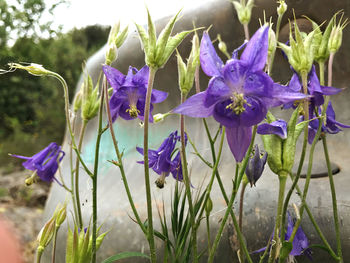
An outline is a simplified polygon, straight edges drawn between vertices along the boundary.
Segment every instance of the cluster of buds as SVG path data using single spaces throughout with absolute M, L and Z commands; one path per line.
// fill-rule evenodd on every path
M 110 65 L 117 59 L 118 52 L 118 48 L 123 44 L 128 34 L 128 26 L 123 29 L 124 30 L 120 32 L 120 22 L 118 21 L 119 22 L 114 25 L 113 25 L 110 31 L 107 44 L 107 48 L 105 56 L 105 64 Z
M 148 18 L 148 32 L 140 25 L 136 24 L 137 29 L 142 43 L 145 55 L 145 59 L 147 66 L 154 69 L 158 69 L 164 66 L 164 65 L 178 46 L 188 34 L 194 30 L 184 31 L 179 33 L 174 36 L 170 36 L 174 27 L 176 21 L 180 12 L 177 13 L 168 23 L 159 35 L 157 40 L 155 26 L 147 8 Z
M 10 70 L 9 71 L 11 72 L 17 69 L 20 69 L 25 70 L 29 73 L 36 76 L 44 76 L 49 74 L 51 72 L 47 70 L 42 66 L 42 65 L 34 63 L 30 63 L 29 65 L 24 65 L 17 63 L 9 63 Z
M 178 52 L 177 55 L 178 74 L 179 76 L 179 87 L 182 94 L 187 95 L 188 93 L 192 88 L 194 80 L 196 69 L 199 65 L 200 62 L 199 57 L 199 40 L 197 34 L 194 34 L 192 41 L 192 47 L 190 55 L 187 61 L 187 66 L 185 63 L 182 59 L 180 54 Z
M 232 1 L 232 3 L 234 6 L 234 7 L 236 10 L 238 17 L 239 20 L 242 25 L 246 25 L 250 23 L 251 17 L 252 9 L 254 5 L 254 0 L 248 0 L 248 2 L 245 1 L 247 0 L 240 0 L 240 2 L 236 1 Z
M 88 121 L 96 116 L 100 105 L 100 99 L 98 95 L 99 87 L 99 80 L 97 83 L 94 89 L 92 79 L 88 73 L 85 73 L 85 77 L 83 82 L 79 91 L 75 97 L 73 102 L 73 106 L 74 112 L 77 112 L 80 108 L 81 110 L 81 116 L 84 121 Z

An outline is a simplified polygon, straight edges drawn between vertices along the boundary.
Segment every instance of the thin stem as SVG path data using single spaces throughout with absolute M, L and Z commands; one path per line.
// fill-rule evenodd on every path
M 145 235 L 147 234 L 147 231 L 145 227 L 140 218 L 134 203 L 128 183 L 127 179 L 123 165 L 122 156 L 119 150 L 118 143 L 116 139 L 116 138 L 113 125 L 112 117 L 110 109 L 109 100 L 108 96 L 105 96 L 105 104 L 108 120 L 108 124 L 115 151 L 118 161 L 118 166 L 121 174 L 124 187 L 126 191 L 130 206 L 131 206 L 133 213 L 138 224 Z M 103 86 L 105 94 L 108 94 L 108 90 L 107 81 L 105 77 L 104 76 Z
M 72 142 L 70 142 L 70 153 L 69 158 L 70 162 L 71 174 L 71 189 L 74 189 L 74 177 L 73 160 L 73 149 Z M 78 220 L 78 214 L 77 209 L 74 192 L 72 191 L 71 190 L 71 194 L 74 211 L 74 217 L 77 222 Z M 72 129 L 73 133 L 75 133 L 76 117 L 76 115 L 74 114 L 72 122 Z
M 242 229 L 243 213 L 244 199 L 244 195 L 247 184 L 248 183 L 243 183 L 241 190 L 239 208 L 239 227 L 242 232 L 243 232 Z
M 148 153 L 149 117 L 150 111 L 151 97 L 154 80 L 157 69 L 150 66 L 149 73 L 148 86 L 146 96 L 145 108 L 144 113 L 144 171 L 145 181 L 146 195 L 147 203 L 148 225 L 148 239 L 150 248 L 150 252 L 151 262 L 156 263 L 156 255 L 154 237 L 153 223 L 152 212 L 152 201 L 150 187 Z
M 248 24 L 243 24 L 244 31 L 245 37 L 245 39 L 249 41 L 250 37 L 249 36 L 249 31 Z
M 188 202 L 190 215 L 190 220 L 192 228 L 191 233 L 192 246 L 193 254 L 193 262 L 198 262 L 197 251 L 197 238 L 195 220 L 194 208 L 193 207 L 191 192 L 191 185 L 188 173 L 185 146 L 186 148 L 185 139 L 185 124 L 184 115 L 180 114 L 180 122 L 181 144 L 181 155 L 182 169 L 184 177 L 184 179 L 186 194 Z M 181 103 L 184 103 L 186 97 L 181 91 Z
M 101 137 L 103 133 L 102 128 L 103 110 L 104 98 L 105 94 L 106 96 L 108 95 L 104 93 L 104 89 L 102 89 L 100 101 L 99 111 L 98 124 L 98 132 L 96 141 L 95 152 L 94 171 L 92 179 L 93 186 L 92 187 L 92 200 L 93 198 L 92 206 L 93 210 L 92 223 L 93 228 L 92 233 L 92 263 L 96 263 L 96 256 L 97 248 L 96 244 L 97 234 L 97 183 L 98 175 L 99 157 L 99 153 Z
M 210 215 L 208 215 L 210 214 L 206 215 L 206 226 L 207 236 L 208 248 L 209 250 L 211 246 L 211 242 L 210 227 Z
M 331 52 L 333 53 L 330 53 L 328 64 L 328 85 L 329 87 L 332 86 L 332 69 L 334 57 L 335 53 Z
M 54 233 L 53 240 L 52 256 L 52 258 L 51 263 L 55 263 L 56 246 L 57 240 L 57 235 L 59 228 L 56 226 Z
M 37 249 L 36 259 L 36 263 L 40 263 L 41 261 L 41 257 L 43 253 L 43 250 L 41 249 Z
M 281 238 L 280 233 L 282 218 L 283 205 L 286 183 L 288 174 L 282 171 L 279 175 L 279 191 L 278 198 L 277 211 L 276 220 L 275 224 L 273 242 L 272 240 L 273 245 L 270 256 L 268 262 L 274 262 L 277 258 L 279 253 L 278 253 L 281 247 Z
M 199 68 L 197 65 L 195 72 L 195 85 L 196 93 L 199 93 L 200 91 L 200 83 L 199 76 L 200 70 L 199 72 Z
M 325 64 L 323 61 L 318 63 L 319 65 L 319 71 L 320 81 L 320 85 L 322 85 L 323 86 L 325 82 L 324 78 L 324 74 Z
M 76 158 L 75 171 L 75 180 L 74 187 L 75 185 L 74 192 L 75 198 L 78 216 L 78 222 L 77 222 L 80 229 L 83 229 L 83 222 L 82 218 L 80 202 L 79 185 L 79 166 L 80 162 L 79 158 Z M 81 153 L 82 144 L 85 133 L 86 127 L 88 122 L 85 120 L 83 120 L 83 124 L 82 124 L 79 137 L 78 148 L 77 150 Z

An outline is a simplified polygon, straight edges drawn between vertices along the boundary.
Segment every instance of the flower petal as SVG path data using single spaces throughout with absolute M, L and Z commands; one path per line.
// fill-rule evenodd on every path
M 116 69 L 107 65 L 103 65 L 102 69 L 109 83 L 114 90 L 116 90 L 123 84 L 125 80 L 125 76 L 120 72 Z
M 205 96 L 204 105 L 205 107 L 209 107 L 221 100 L 225 99 L 230 98 L 231 94 L 229 87 L 225 84 L 224 79 L 221 77 L 213 77 L 209 82 L 207 90 L 205 91 L 206 95 Z
M 250 68 L 251 71 L 255 71 L 262 70 L 265 66 L 267 58 L 268 52 L 268 35 L 269 27 L 267 26 L 263 26 L 254 34 L 248 43 L 240 58 L 241 60 L 245 61 L 249 64 Z
M 221 74 L 221 68 L 222 68 L 224 64 L 220 58 L 217 54 L 209 36 L 207 32 L 204 32 L 203 35 L 201 42 L 200 49 L 200 59 L 201 67 L 205 74 L 211 77 L 214 76 L 220 76 Z
M 259 125 L 257 129 L 257 133 L 260 134 L 264 135 L 269 134 L 274 134 L 278 136 L 283 139 L 286 139 L 287 137 L 287 123 L 283 120 L 280 119 L 271 123 L 264 123 Z
M 133 83 L 136 85 L 140 86 L 144 86 L 146 87 L 148 83 L 149 71 L 149 69 L 147 65 L 146 65 L 138 71 L 133 77 Z
M 204 106 L 204 101 L 206 96 L 206 92 L 201 92 L 199 93 L 194 95 L 189 98 L 183 103 L 171 111 L 175 113 L 186 115 L 192 117 L 201 117 L 203 118 L 211 116 L 213 113 L 214 105 L 207 107 Z
M 239 126 L 236 128 L 226 128 L 226 135 L 227 139 L 230 149 L 234 156 L 234 157 L 237 162 L 241 162 L 243 159 L 249 146 L 251 140 L 252 132 L 252 128 L 250 127 Z
M 244 91 L 243 86 L 244 88 L 245 75 L 249 68 L 247 64 L 243 61 L 237 60 L 228 60 L 226 64 L 223 69 L 223 74 L 226 85 L 229 87 L 232 93 L 234 92 L 239 93 L 244 93 Z
M 168 93 L 166 92 L 161 91 L 154 89 L 152 90 L 151 101 L 153 103 L 158 103 L 162 102 L 168 97 Z

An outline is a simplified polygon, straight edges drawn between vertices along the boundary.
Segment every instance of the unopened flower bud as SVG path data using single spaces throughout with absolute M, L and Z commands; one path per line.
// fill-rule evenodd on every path
M 42 65 L 38 64 L 32 63 L 28 66 L 23 65 L 16 63 L 9 63 L 10 69 L 10 70 L 15 69 L 21 69 L 25 70 L 29 73 L 36 76 L 43 76 L 49 74 L 49 71 L 45 69 Z
M 128 32 L 128 27 L 125 27 L 123 31 L 121 33 L 120 30 L 120 22 L 119 22 L 112 26 L 112 27 L 109 34 L 107 45 L 107 49 L 105 55 L 105 64 L 110 65 L 117 59 L 118 52 L 118 48 L 123 44 L 127 36 Z
M 54 234 L 56 222 L 55 221 L 55 214 L 44 226 L 39 233 L 38 237 L 37 238 L 39 244 L 37 250 L 42 252 L 50 242 Z
M 98 85 L 99 81 L 98 81 L 96 86 L 93 90 L 93 85 L 91 77 L 86 73 L 86 78 L 85 76 L 84 82 L 81 87 L 82 92 L 82 96 L 81 115 L 83 120 L 87 121 L 93 118 L 97 115 L 98 109 L 99 109 L 100 99 L 98 95 Z
M 253 156 L 249 159 L 245 172 L 252 188 L 253 184 L 254 185 L 261 176 L 263 172 L 267 159 L 267 153 L 261 154 L 259 150 L 258 145 L 255 145 L 254 148 Z
M 164 121 L 164 119 L 171 113 L 164 113 L 166 114 L 159 113 L 157 115 L 156 113 L 153 117 L 154 123 L 156 123 Z
M 76 112 L 81 108 L 82 102 L 82 94 L 81 89 L 76 95 L 73 101 L 73 106 L 74 112 Z
M 205 210 L 207 216 L 209 216 L 213 208 L 213 203 L 210 197 L 211 196 L 209 196 L 206 203 Z
M 276 36 L 274 30 L 273 31 L 272 26 L 269 27 L 268 40 L 268 57 L 271 58 L 275 52 L 277 45 Z
M 222 41 L 221 36 L 219 33 L 217 37 L 219 42 L 218 45 L 219 50 L 227 57 L 230 59 L 230 56 L 227 50 L 227 46 L 225 42 Z
M 108 45 L 107 48 L 105 56 L 105 63 L 106 65 L 110 65 L 115 61 L 117 60 L 118 50 L 116 44 L 113 43 L 113 44 Z
M 280 0 L 282 1 L 278 1 L 279 5 L 277 8 L 277 12 L 278 16 L 284 16 L 282 15 L 286 12 L 287 8 L 287 5 L 284 0 Z
M 66 218 L 66 213 L 67 203 L 65 202 L 62 206 L 60 203 L 58 204 L 56 210 L 57 208 L 56 217 L 56 228 L 59 228 L 65 220 Z
M 342 41 L 343 29 L 347 26 L 348 22 L 348 19 L 345 19 L 342 23 L 342 19 L 344 14 L 343 12 L 339 21 L 338 20 L 338 25 L 333 25 L 333 26 L 329 39 L 328 45 L 328 49 L 330 53 L 334 53 L 338 51 L 342 43 Z
M 238 17 L 239 20 L 242 25 L 247 24 L 250 22 L 252 9 L 254 5 L 254 0 L 248 0 L 247 4 L 246 2 L 241 0 L 240 2 L 234 1 L 232 1 L 233 5 L 236 10 Z

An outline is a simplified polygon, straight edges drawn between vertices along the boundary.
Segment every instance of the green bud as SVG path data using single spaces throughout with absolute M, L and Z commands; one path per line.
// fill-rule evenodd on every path
M 94 89 L 93 88 L 93 83 L 91 78 L 86 72 L 86 75 L 83 83 L 81 87 L 82 97 L 81 112 L 81 116 L 84 121 L 87 121 L 93 118 L 97 115 L 100 103 L 100 99 L 98 95 L 99 86 L 99 80 L 97 83 Z
M 347 17 L 342 23 L 342 19 L 344 14 L 343 12 L 336 26 L 336 16 L 334 19 L 334 24 L 331 31 L 328 44 L 328 49 L 330 53 L 336 53 L 339 49 L 342 43 L 342 41 L 343 29 L 347 26 L 348 22 L 348 21 Z
M 117 60 L 118 50 L 116 44 L 113 43 L 113 44 L 108 45 L 107 48 L 105 55 L 105 64 L 110 65 L 115 61 Z
M 154 123 L 156 123 L 164 121 L 164 119 L 171 113 L 164 113 L 166 114 L 159 113 L 157 115 L 156 113 L 153 117 Z
M 280 0 L 282 1 L 278 1 L 279 5 L 277 8 L 277 12 L 278 16 L 283 16 L 287 9 L 287 5 L 284 0 Z
M 213 208 L 213 203 L 210 197 L 211 196 L 209 196 L 206 203 L 205 210 L 207 216 L 209 216 Z
M 13 70 L 17 69 L 21 69 L 25 70 L 29 73 L 36 76 L 44 76 L 50 73 L 49 71 L 45 69 L 42 65 L 38 64 L 32 63 L 28 66 L 25 66 L 21 64 L 15 63 L 9 63 L 10 71 Z
M 110 31 L 107 43 L 107 48 L 105 56 L 105 64 L 110 65 L 117 59 L 118 52 L 118 48 L 123 44 L 127 36 L 128 32 L 128 26 L 124 28 L 124 29 L 121 33 L 120 30 L 120 23 L 119 21 L 114 25 L 113 25 Z
M 194 31 L 194 30 L 180 32 L 174 36 L 170 36 L 174 27 L 176 21 L 180 12 L 177 13 L 168 23 L 159 35 L 158 40 L 156 36 L 155 25 L 147 8 L 148 18 L 148 32 L 141 26 L 135 23 L 145 54 L 145 61 L 147 65 L 151 68 L 156 69 L 163 67 L 178 46 L 188 34 Z
M 66 201 L 63 205 L 59 203 L 56 208 L 57 211 L 56 216 L 56 228 L 59 228 L 65 220 L 66 218 L 66 213 L 67 203 Z
M 37 250 L 42 252 L 50 242 L 53 237 L 55 230 L 56 221 L 55 220 L 55 213 L 52 218 L 47 222 L 46 223 L 39 233 L 37 239 L 39 244 Z
M 81 90 L 75 95 L 75 97 L 73 101 L 73 106 L 74 112 L 76 112 L 81 108 L 82 102 L 82 95 L 83 97 Z
M 319 62 L 323 62 L 327 60 L 329 56 L 328 44 L 330 36 L 334 23 L 335 16 L 334 15 L 328 24 L 322 36 L 322 39 L 318 47 L 316 47 L 315 58 L 316 61 Z M 315 23 L 313 23 L 313 26 L 318 25 Z
M 272 26 L 269 26 L 268 39 L 268 56 L 271 60 L 271 58 L 274 54 L 277 46 L 276 36 L 274 30 L 273 31 Z
M 179 75 L 179 85 L 181 93 L 185 94 L 186 95 L 192 89 L 195 75 L 196 68 L 198 67 L 200 62 L 199 57 L 199 40 L 197 34 L 194 34 L 192 42 L 192 47 L 190 55 L 187 61 L 187 65 L 184 63 L 179 53 L 177 52 L 178 73 Z
M 230 59 L 230 55 L 227 50 L 227 46 L 225 42 L 222 41 L 220 33 L 219 35 L 218 33 L 217 37 L 219 41 L 218 46 L 219 50 L 229 59 Z
M 242 25 L 246 24 L 250 24 L 249 23 L 251 19 L 251 15 L 252 9 L 254 5 L 254 0 L 248 0 L 247 4 L 246 2 L 245 4 L 245 0 L 239 2 L 231 0 L 237 13 L 238 17 L 239 20 Z
M 284 51 L 288 58 L 288 60 L 292 67 L 300 74 L 303 72 L 309 72 L 313 64 L 315 53 L 315 48 L 314 37 L 317 30 L 314 30 L 308 34 L 304 33 L 305 32 L 300 32 L 298 25 L 294 21 L 294 36 L 293 38 L 291 24 L 290 27 L 290 35 L 289 39 L 290 43 L 290 47 L 282 43 L 279 43 L 279 47 Z

